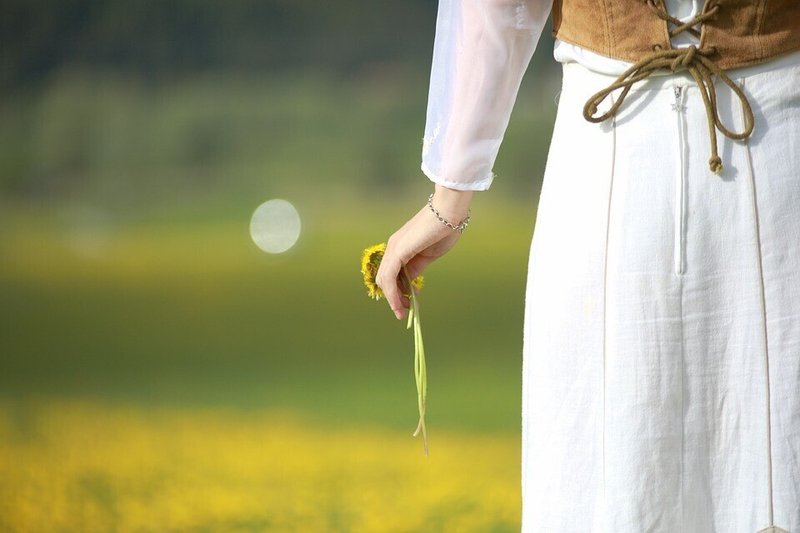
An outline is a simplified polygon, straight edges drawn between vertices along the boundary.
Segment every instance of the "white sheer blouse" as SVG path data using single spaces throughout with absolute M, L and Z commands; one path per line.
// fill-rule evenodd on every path
M 431 181 L 450 188 L 462 190 L 487 190 L 495 177 L 492 170 L 514 105 L 522 78 L 545 26 L 552 7 L 552 0 L 440 0 L 438 10 L 421 165 L 422 171 Z M 554 59 L 560 62 L 576 61 L 593 70 L 609 74 L 619 74 L 629 67 L 629 63 L 597 54 L 578 46 L 556 40 L 554 48 Z M 671 15 L 682 20 L 688 20 L 701 10 L 703 0 L 667 0 L 666 5 Z M 673 39 L 673 46 L 688 46 L 694 39 L 687 31 Z

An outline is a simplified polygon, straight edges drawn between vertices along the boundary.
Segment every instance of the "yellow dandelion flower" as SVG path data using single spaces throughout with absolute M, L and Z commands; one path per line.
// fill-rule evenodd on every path
M 376 275 L 386 247 L 386 243 L 381 243 L 369 247 L 364 250 L 361 261 L 361 272 L 363 276 L 363 280 L 368 292 L 369 297 L 378 300 L 384 296 L 383 292 L 376 283 Z
M 414 330 L 415 355 L 414 360 L 414 371 L 418 397 L 419 422 L 412 436 L 416 436 L 422 433 L 425 454 L 428 455 L 427 429 L 425 423 L 425 415 L 427 399 L 427 377 L 424 346 L 422 338 L 419 304 L 416 294 L 423 286 L 424 282 L 423 276 L 418 276 L 411 281 L 404 264 L 402 269 L 405 285 L 411 287 L 408 294 L 411 304 L 409 311 L 407 328 Z M 381 243 L 369 247 L 364 250 L 361 260 L 361 270 L 366 288 L 370 297 L 377 300 L 385 296 L 376 282 L 377 272 L 386 249 L 386 243 Z
M 382 291 L 376 283 L 376 278 L 378 270 L 386 248 L 386 243 L 380 243 L 369 247 L 364 250 L 361 259 L 361 270 L 365 287 L 367 288 L 368 296 L 376 300 L 385 296 Z M 423 287 L 424 281 L 424 276 L 417 276 L 411 283 L 414 288 L 418 291 Z

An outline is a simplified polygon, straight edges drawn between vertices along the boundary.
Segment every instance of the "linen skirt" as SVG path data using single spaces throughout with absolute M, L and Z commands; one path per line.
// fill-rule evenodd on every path
M 746 141 L 734 141 L 718 134 L 719 152 L 725 167 L 719 176 L 709 170 L 710 143 L 706 111 L 697 85 L 687 73 L 655 76 L 636 84 L 613 119 L 596 125 L 581 115 L 587 98 L 616 78 L 590 71 L 578 63 L 565 63 L 557 116 L 542 188 L 530 255 L 525 307 L 522 419 L 522 530 L 526 533 L 755 533 L 762 530 L 800 533 L 800 53 L 793 53 L 757 66 L 731 70 L 727 74 L 744 89 L 755 115 L 755 130 Z M 730 88 L 716 83 L 721 121 L 735 132 L 744 129 L 743 110 Z

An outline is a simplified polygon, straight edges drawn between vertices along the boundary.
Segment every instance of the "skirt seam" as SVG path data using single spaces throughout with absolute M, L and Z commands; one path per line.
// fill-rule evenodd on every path
M 764 360 L 766 441 L 767 445 L 768 511 L 768 527 L 775 527 L 774 520 L 772 449 L 771 436 L 772 432 L 771 421 L 769 359 L 769 343 L 767 321 L 765 285 L 763 270 L 763 257 L 761 243 L 761 234 L 758 205 L 756 193 L 755 179 L 752 161 L 752 156 L 748 140 L 744 139 L 744 143 L 751 196 L 752 211 L 753 215 L 757 265 L 759 285 L 760 307 L 763 330 L 762 332 Z M 745 80 L 741 79 L 740 84 L 744 89 Z
M 608 309 L 607 304 L 609 240 L 610 233 L 611 209 L 615 172 L 616 154 L 616 117 L 611 117 L 611 155 L 608 190 L 606 209 L 606 225 L 604 251 L 603 282 L 603 399 L 602 434 L 602 483 L 603 489 L 602 504 L 605 512 L 606 498 L 606 367 L 607 345 L 607 321 Z M 613 94 L 610 99 L 614 100 Z

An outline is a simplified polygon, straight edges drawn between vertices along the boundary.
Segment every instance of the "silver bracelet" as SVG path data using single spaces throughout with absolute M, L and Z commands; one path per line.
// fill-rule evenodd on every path
M 428 199 L 428 205 L 430 209 L 439 221 L 443 223 L 446 226 L 457 232 L 462 233 L 466 229 L 469 224 L 470 220 L 470 210 L 469 210 L 466 218 L 459 223 L 460 224 L 455 225 L 443 218 L 438 211 L 433 207 L 432 202 L 434 194 L 435 193 L 431 193 Z

